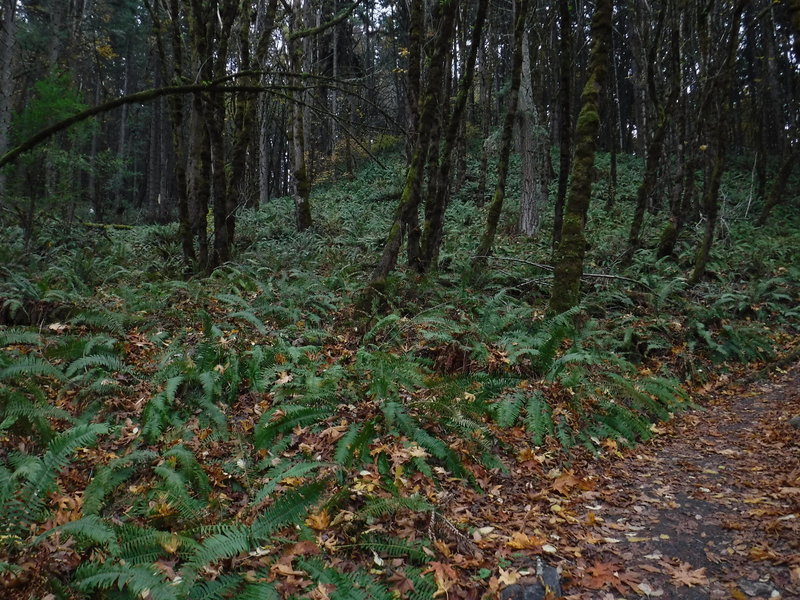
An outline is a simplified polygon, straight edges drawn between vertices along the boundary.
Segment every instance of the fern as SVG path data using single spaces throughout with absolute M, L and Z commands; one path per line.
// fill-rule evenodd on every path
M 243 553 L 256 546 L 265 544 L 273 533 L 286 526 L 300 521 L 307 513 L 309 506 L 318 501 L 327 484 L 323 480 L 299 488 L 284 495 L 271 507 L 256 518 L 251 526 L 237 524 L 220 526 L 217 532 L 209 536 L 197 549 L 182 570 L 182 577 L 189 582 L 194 581 L 200 569 L 224 559 L 233 557 Z
M 234 319 L 240 319 L 249 323 L 254 326 L 259 333 L 263 334 L 267 334 L 267 329 L 263 321 L 256 316 L 251 310 L 241 310 L 229 314 L 228 317 Z
M 236 597 L 237 600 L 280 600 L 281 597 L 276 590 L 274 584 L 261 582 L 257 583 L 251 583 L 247 585 L 241 590 Z
M 516 421 L 521 411 L 524 400 L 524 396 L 518 392 L 509 396 L 502 397 L 495 405 L 495 418 L 499 427 L 504 428 L 511 427 Z
M 70 378 L 74 377 L 81 371 L 87 371 L 88 368 L 95 367 L 103 368 L 109 371 L 122 371 L 126 370 L 124 363 L 117 357 L 106 355 L 90 355 L 78 359 L 68 366 L 64 374 Z
M 156 440 L 168 423 L 170 423 L 173 417 L 170 408 L 175 402 L 176 395 L 178 390 L 185 380 L 185 375 L 177 375 L 168 379 L 163 390 L 155 395 L 148 401 L 143 410 L 142 417 L 143 423 L 142 432 L 145 439 L 152 443 Z
M 41 461 L 37 462 L 27 478 L 28 480 L 20 492 L 20 499 L 24 506 L 25 519 L 29 522 L 39 520 L 42 516 L 44 508 L 44 500 L 52 489 L 59 472 L 66 467 L 72 454 L 77 448 L 93 445 L 97 436 L 107 432 L 107 426 L 100 424 L 86 424 L 76 426 L 58 435 L 49 443 L 47 451 Z
M 117 548 L 113 555 L 129 564 L 140 565 L 152 563 L 170 554 L 175 554 L 182 558 L 188 558 L 196 552 L 200 545 L 197 541 L 185 534 L 162 531 L 154 528 L 131 524 L 124 524 L 116 527 L 117 543 Z
M 21 393 L 0 385 L 0 394 L 5 395 L 6 399 L 4 404 L 0 404 L 0 431 L 8 429 L 23 420 L 37 429 L 42 440 L 49 441 L 53 434 L 49 419 L 57 419 L 72 422 L 73 418 L 67 411 L 50 405 L 45 402 L 42 395 L 38 390 L 34 391 L 35 400 L 33 402 Z
M 64 373 L 50 363 L 38 357 L 31 355 L 26 355 L 14 360 L 13 364 L 1 370 L 0 371 L 0 380 L 17 380 L 21 378 L 41 376 L 63 381 L 67 378 Z
M 575 442 L 572 429 L 564 415 L 559 415 L 559 416 L 555 423 L 555 435 L 563 449 L 568 450 L 572 448 Z
M 325 467 L 326 463 L 316 462 L 305 462 L 280 464 L 275 466 L 265 473 L 265 477 L 269 478 L 269 482 L 264 485 L 255 495 L 251 503 L 257 505 L 273 494 L 282 481 L 291 477 L 303 477 L 316 470 Z
M 398 538 L 389 536 L 373 534 L 366 536 L 358 542 L 358 546 L 363 549 L 375 552 L 379 554 L 395 558 L 406 557 L 412 561 L 419 564 L 427 562 L 430 557 L 421 547 L 422 543 L 408 541 Z
M 238 593 L 245 583 L 243 578 L 237 574 L 224 574 L 211 581 L 202 581 L 198 582 L 187 591 L 185 596 L 192 600 L 227 600 L 231 598 L 241 599 L 242 595 Z
M 137 465 L 153 460 L 157 456 L 155 452 L 144 450 L 136 450 L 126 455 L 115 458 L 106 465 L 99 468 L 87 486 L 84 492 L 82 511 L 84 515 L 95 515 L 99 513 L 103 506 L 106 496 L 131 476 L 135 471 Z
M 531 435 L 534 445 L 539 446 L 542 444 L 546 435 L 553 435 L 555 426 L 552 409 L 547 401 L 540 392 L 534 391 L 529 398 L 526 404 L 526 418 L 525 423 L 527 429 Z
M 254 434 L 254 443 L 257 448 L 267 448 L 276 437 L 299 426 L 303 426 L 326 419 L 331 415 L 331 409 L 296 405 L 285 405 L 280 408 L 285 414 L 272 422 L 277 412 L 277 408 L 267 412 L 260 419 Z
M 371 576 L 363 571 L 357 571 L 350 573 L 346 573 L 327 567 L 317 560 L 311 559 L 298 559 L 298 566 L 305 571 L 316 581 L 322 584 L 333 584 L 335 588 L 331 595 L 331 600 L 394 600 L 395 596 L 388 588 L 374 580 Z
M 111 333 L 123 338 L 125 334 L 124 317 L 115 313 L 103 311 L 84 311 L 72 318 L 70 322 L 73 324 L 85 324 Z
M 178 589 L 169 582 L 164 580 L 164 576 L 151 566 L 133 566 L 125 564 L 105 563 L 92 563 L 85 567 L 81 567 L 76 574 L 76 581 L 78 589 L 87 592 L 101 591 L 116 588 L 120 590 L 127 589 L 136 597 L 148 597 L 154 600 L 180 600 Z
M 41 346 L 43 342 L 41 335 L 33 331 L 21 329 L 7 329 L 7 330 L 0 332 L 0 348 L 13 345 L 20 345 Z
M 116 542 L 116 536 L 114 530 L 96 515 L 88 515 L 82 518 L 53 528 L 38 536 L 33 542 L 35 545 L 44 539 L 58 532 L 73 536 L 99 546 L 107 546 L 113 554 L 119 551 Z
M 356 513 L 356 517 L 363 520 L 370 517 L 377 517 L 392 514 L 404 509 L 414 512 L 422 513 L 431 511 L 434 507 L 423 498 L 417 495 L 411 496 L 395 496 L 383 498 L 372 498 L 368 499 L 363 507 Z

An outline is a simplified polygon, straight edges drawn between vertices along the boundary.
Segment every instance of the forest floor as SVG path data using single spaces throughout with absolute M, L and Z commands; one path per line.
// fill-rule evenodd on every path
M 664 427 L 668 430 L 631 450 L 625 457 L 580 466 L 558 475 L 546 495 L 552 503 L 549 512 L 527 517 L 523 523 L 552 537 L 553 526 L 559 527 L 561 542 L 546 561 L 561 567 L 565 597 L 574 600 L 633 598 L 695 599 L 800 598 L 800 433 L 788 420 L 800 414 L 800 364 L 766 382 L 732 383 L 724 378 L 700 400 L 704 408 L 680 415 Z M 505 574 L 505 583 L 517 582 L 501 592 L 503 599 L 532 598 L 523 560 L 518 554 Z M 495 489 L 508 505 L 527 504 L 510 489 Z M 520 546 L 533 545 L 522 532 L 517 537 Z M 553 492 L 563 492 L 563 500 L 556 503 Z M 509 488 L 520 487 L 517 478 Z

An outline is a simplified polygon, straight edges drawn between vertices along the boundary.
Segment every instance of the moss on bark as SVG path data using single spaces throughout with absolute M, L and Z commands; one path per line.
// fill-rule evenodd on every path
M 582 93 L 582 108 L 577 122 L 575 160 L 573 164 L 571 181 L 566 204 L 560 242 L 555 253 L 554 275 L 549 306 L 550 313 L 562 313 L 580 302 L 580 285 L 586 249 L 584 230 L 590 199 L 592 180 L 592 171 L 600 122 L 599 109 L 599 99 L 608 71 L 612 13 L 612 0 L 598 0 L 592 24 L 593 43 L 590 60 L 590 74 Z

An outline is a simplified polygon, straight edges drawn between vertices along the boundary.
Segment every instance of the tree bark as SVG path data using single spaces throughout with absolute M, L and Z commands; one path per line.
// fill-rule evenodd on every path
M 519 102 L 518 120 L 522 179 L 519 226 L 521 233 L 530 237 L 537 235 L 540 227 L 541 212 L 548 198 L 549 173 L 550 169 L 548 135 L 541 121 L 539 111 L 534 101 L 529 40 L 525 31 L 522 49 L 523 55 L 522 78 Z
M 313 225 L 310 202 L 311 185 L 306 158 L 305 101 L 305 93 L 302 73 L 306 52 L 304 47 L 306 38 L 290 36 L 288 46 L 289 56 L 296 88 L 292 95 L 291 121 L 290 127 L 292 166 L 294 182 L 294 197 L 296 216 L 296 226 L 299 231 L 304 231 Z M 305 0 L 293 0 L 292 9 L 292 20 L 295 31 L 305 27 Z
M 785 189 L 789 178 L 796 162 L 800 156 L 800 153 L 796 148 L 786 154 L 773 183 L 766 201 L 761 213 L 757 221 L 757 225 L 761 226 L 765 225 L 773 208 L 783 202 Z
M 585 237 L 585 223 L 590 202 L 593 166 L 600 124 L 599 105 L 609 66 L 609 50 L 612 27 L 612 0 L 597 0 L 592 25 L 592 43 L 589 76 L 582 93 L 582 108 L 577 121 L 575 162 L 572 168 L 571 182 L 566 203 L 561 239 L 555 254 L 554 274 L 549 305 L 550 313 L 561 313 L 577 305 L 580 300 L 580 283 L 587 243 Z
M 425 89 L 419 100 L 419 125 L 416 133 L 414 149 L 406 175 L 403 191 L 379 262 L 372 274 L 370 287 L 376 288 L 381 286 L 387 275 L 395 268 L 406 227 L 413 227 L 417 217 L 426 161 L 431 140 L 430 135 L 437 117 L 441 87 L 447 62 L 447 56 L 452 39 L 453 15 L 457 7 L 456 0 L 443 0 L 436 6 L 438 30 L 433 40 Z
M 511 85 L 509 93 L 509 102 L 504 122 L 498 167 L 498 179 L 492 201 L 490 205 L 485 228 L 472 262 L 472 269 L 477 272 L 482 270 L 485 266 L 487 257 L 491 250 L 499 221 L 505 196 L 505 190 L 509 168 L 509 161 L 513 139 L 513 131 L 516 118 L 521 80 L 523 57 L 523 45 L 525 26 L 529 4 L 529 0 L 515 0 L 516 16 L 514 31 L 514 43 L 512 64 Z
M 710 257 L 719 211 L 719 189 L 725 168 L 727 121 L 730 111 L 730 94 L 734 78 L 736 62 L 736 52 L 738 45 L 741 15 L 749 0 L 738 0 L 734 7 L 727 39 L 727 46 L 720 66 L 715 89 L 709 91 L 714 95 L 708 99 L 714 106 L 714 125 L 711 150 L 712 154 L 710 169 L 703 193 L 703 208 L 705 219 L 703 238 L 697 249 L 694 268 L 688 280 L 690 286 L 698 283 L 703 276 Z
M 438 167 L 435 175 L 436 181 L 435 187 L 429 195 L 425 207 L 425 223 L 421 244 L 422 250 L 418 270 L 424 272 L 436 265 L 443 236 L 444 214 L 449 202 L 450 190 L 452 184 L 451 171 L 454 151 L 459 142 L 459 133 L 463 131 L 464 114 L 470 92 L 472 88 L 477 52 L 482 43 L 482 34 L 488 7 L 488 0 L 479 0 L 475 22 L 473 28 L 470 48 L 463 74 L 459 82 L 459 89 L 448 121 L 443 149 L 439 158 Z
M 8 148 L 9 142 L 9 131 L 12 113 L 13 85 L 13 72 L 16 37 L 16 16 L 17 0 L 2 0 L 0 18 L 0 156 L 4 154 Z M 3 208 L 6 183 L 6 175 L 0 170 L 0 209 Z
M 553 240 L 553 248 L 557 246 L 560 241 L 563 222 L 563 211 L 567 192 L 571 158 L 572 122 L 571 94 L 573 63 L 573 47 L 569 0 L 558 0 L 559 22 L 559 79 L 558 102 L 559 136 L 559 162 L 558 187 L 554 209 Z

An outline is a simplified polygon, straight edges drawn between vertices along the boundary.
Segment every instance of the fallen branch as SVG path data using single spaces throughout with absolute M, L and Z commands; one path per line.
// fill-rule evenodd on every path
M 517 262 L 535 267 L 553 273 L 554 267 L 550 265 L 539 263 L 513 257 L 508 257 L 485 255 L 487 256 L 475 256 L 471 258 L 477 258 L 503 260 Z M 646 284 L 636 279 L 618 275 L 597 273 L 583 273 L 581 277 L 611 279 L 625 281 L 638 285 L 652 292 L 652 288 Z

